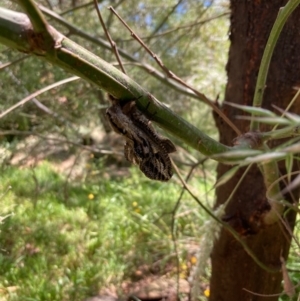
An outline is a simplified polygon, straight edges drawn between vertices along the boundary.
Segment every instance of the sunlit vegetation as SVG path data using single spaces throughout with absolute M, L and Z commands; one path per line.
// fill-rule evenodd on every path
M 2 221 L 0 234 L 1 248 L 0 262 L 1 266 L 0 287 L 1 297 L 11 300 L 47 300 L 81 300 L 85 297 L 95 295 L 102 289 L 115 283 L 120 288 L 121 283 L 139 277 L 139 270 L 148 266 L 149 270 L 143 273 L 151 273 L 152 266 L 155 262 L 158 275 L 163 273 L 165 265 L 171 266 L 171 273 L 178 273 L 187 278 L 193 262 L 193 249 L 202 234 L 199 230 L 207 217 L 199 211 L 197 204 L 185 193 L 174 217 L 172 212 L 181 190 L 175 183 L 165 184 L 145 180 L 136 169 L 131 169 L 131 175 L 125 178 L 112 180 L 99 177 L 97 181 L 74 182 L 68 183 L 67 178 L 54 172 L 50 164 L 45 163 L 34 169 L 18 169 L 12 166 L 2 169 L 0 189 L 3 193 L 1 200 Z M 172 221 L 174 221 L 178 243 L 179 266 L 178 266 L 172 238 Z M 203 183 L 199 188 L 199 193 L 204 192 L 209 186 L 205 188 Z
M 207 233 L 211 218 L 183 187 L 177 174 L 167 183 L 150 181 L 138 169 L 124 160 L 123 149 L 124 141 L 112 133 L 105 117 L 105 110 L 109 104 L 106 93 L 89 83 L 81 79 L 49 91 L 4 115 L 0 120 L 0 161 L 1 165 L 0 186 L 0 301 L 37 300 L 78 301 L 107 292 L 124 297 L 129 291 L 129 284 L 155 276 L 185 280 L 192 286 L 197 257 L 204 245 L 201 240 Z M 217 139 L 218 134 L 211 109 L 186 89 L 179 89 L 177 84 L 169 83 L 151 56 L 136 42 L 128 31 L 106 7 L 112 4 L 128 24 L 162 60 L 169 69 L 216 103 L 223 101 L 227 78 L 225 68 L 228 57 L 229 1 L 133 1 L 98 1 L 109 32 L 119 49 L 127 75 L 173 110 L 211 137 Z M 42 88 L 73 75 L 36 57 L 8 49 L 0 44 L 0 96 L 0 114 L 25 97 Z M 107 42 L 91 1 L 46 1 L 40 0 L 39 4 L 49 23 L 76 42 L 117 67 L 116 59 L 110 48 L 102 44 Z M 181 174 L 198 200 L 213 212 L 215 199 L 216 163 L 160 129 L 154 124 L 157 130 L 171 139 L 178 151 L 171 155 Z M 298 220 L 287 265 L 288 273 L 293 285 L 300 284 L 299 245 L 300 229 Z M 199 286 L 199 301 L 208 300 L 210 293 L 209 282 L 211 269 L 208 249 Z M 10 1 L 2 1 L 0 5 L 21 12 L 20 6 Z M 161 73 L 158 77 L 154 76 L 145 66 L 153 68 Z M 49 14 L 45 8 L 50 8 L 62 17 L 64 22 L 57 16 Z M 293 125 L 300 120 L 284 117 Z M 293 300 L 284 295 L 279 297 L 282 301 Z M 295 154 L 286 152 L 286 157 Z M 300 289 L 296 287 L 296 297 Z M 283 284 L 282 291 L 287 292 Z

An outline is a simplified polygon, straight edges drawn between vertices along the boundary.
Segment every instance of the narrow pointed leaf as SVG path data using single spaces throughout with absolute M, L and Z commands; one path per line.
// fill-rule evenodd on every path
M 257 150 L 247 149 L 237 149 L 239 150 L 235 150 L 227 152 L 226 152 L 212 156 L 212 158 L 223 159 L 230 159 L 234 160 L 237 159 L 241 159 L 261 154 L 261 151 Z
M 267 153 L 263 154 L 250 158 L 245 159 L 246 162 L 249 163 L 256 163 L 265 162 L 273 160 L 281 159 L 285 157 L 286 155 L 286 153 L 282 152 L 273 152 L 271 153 Z
M 250 106 L 246 106 L 235 104 L 228 102 L 225 103 L 230 106 L 238 108 L 245 112 L 249 113 L 253 115 L 263 116 L 270 117 L 277 117 L 277 115 L 271 111 L 270 111 L 266 109 L 255 107 Z
M 252 120 L 257 121 L 261 123 L 269 124 L 274 125 L 292 125 L 294 124 L 292 121 L 282 117 L 260 117 L 242 116 L 237 116 L 238 119 L 247 120 Z

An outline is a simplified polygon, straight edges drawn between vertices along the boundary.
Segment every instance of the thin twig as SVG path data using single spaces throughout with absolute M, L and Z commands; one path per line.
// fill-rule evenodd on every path
M 94 0 L 95 7 L 101 24 L 105 34 L 111 46 L 113 52 L 116 58 L 123 73 L 126 74 L 126 72 L 121 60 L 118 49 L 115 42 L 112 39 L 107 29 L 102 17 L 100 10 L 98 6 L 98 0 Z
M 285 179 L 288 177 L 288 174 L 284 174 L 286 175 L 281 175 L 276 181 L 270 185 L 269 189 L 271 189 L 273 185 L 278 185 L 280 181 L 283 181 L 286 187 L 285 189 L 281 190 L 281 192 L 279 196 L 278 194 L 278 197 L 274 196 L 273 195 L 274 201 L 276 201 L 278 200 L 278 198 L 283 196 L 284 194 L 289 193 L 289 194 L 294 200 L 294 203 L 297 203 L 295 199 L 294 199 L 294 195 L 292 193 L 292 189 L 288 189 L 288 185 L 289 186 Z M 287 221 L 283 219 L 283 218 L 277 210 L 274 211 L 278 218 L 282 223 L 291 238 L 293 238 L 295 242 L 298 246 L 300 249 L 300 244 L 289 225 Z M 299 174 L 299 171 L 295 171 L 290 173 L 290 176 Z M 287 206 L 287 204 L 292 205 L 288 202 L 286 202 L 283 204 Z M 268 196 L 268 189 L 266 195 Z M 290 208 L 293 210 L 295 210 L 295 208 Z
M 2 200 L 8 193 L 12 188 L 13 187 L 9 185 L 4 191 L 4 192 L 0 194 L 0 200 Z M 5 216 L 0 216 L 0 223 L 7 217 L 11 215 L 10 213 L 9 215 Z
M 107 23 L 107 28 L 111 28 L 110 27 L 113 21 L 114 17 L 112 13 L 111 12 L 107 20 L 106 25 Z M 128 0 L 120 0 L 119 2 L 115 3 L 114 2 L 114 7 L 116 8 L 123 4 L 123 2 L 125 2 Z
M 276 109 L 282 114 L 281 117 L 284 117 L 285 116 L 285 112 L 286 114 L 290 109 L 294 103 L 298 98 L 300 94 L 300 89 L 298 88 L 296 93 L 293 98 L 290 102 L 288 106 L 287 106 L 285 110 L 281 110 L 280 108 L 275 105 L 271 105 L 274 106 L 272 107 Z M 271 131 L 275 131 L 277 129 L 278 125 L 279 124 L 275 125 Z
M 277 297 L 282 295 L 285 293 L 271 294 L 261 294 L 251 291 L 247 289 L 243 288 L 244 291 L 248 292 L 253 295 L 257 296 L 266 297 L 266 298 L 271 297 Z M 298 283 L 298 284 L 293 287 L 296 288 L 300 286 L 300 283 Z
M 78 129 L 61 115 L 58 113 L 53 111 L 49 108 L 40 102 L 37 98 L 33 98 L 32 101 L 39 109 L 53 117 L 72 128 L 72 130 L 76 133 L 78 133 Z M 30 94 L 28 90 L 26 89 L 22 83 L 22 81 L 16 77 L 14 73 L 10 70 L 7 70 L 7 72 L 10 77 L 16 85 L 20 87 L 24 92 L 26 94 Z M 26 57 L 22 57 L 21 60 L 28 57 L 30 56 L 24 56 Z M 6 64 L 3 64 L 0 60 L 0 65 L 2 66 Z M 17 61 L 13 61 L 12 64 L 13 64 Z
M 0 118 L 4 117 L 6 115 L 11 112 L 15 109 L 23 105 L 27 102 L 39 95 L 51 89 L 69 82 L 74 81 L 79 79 L 79 77 L 75 76 L 68 78 L 55 83 L 37 91 L 33 93 L 27 97 L 23 99 L 16 104 L 12 106 L 8 109 L 0 114 Z
M 162 61 L 155 53 L 151 51 L 143 41 L 138 36 L 127 24 L 121 17 L 114 9 L 111 5 L 109 8 L 117 17 L 124 26 L 129 30 L 131 34 L 153 58 L 165 73 L 172 79 L 184 86 L 190 89 L 196 94 L 197 94 L 202 101 L 211 107 L 212 107 L 215 112 L 235 131 L 237 135 L 241 135 L 241 132 L 217 106 L 202 93 L 192 87 L 186 83 L 179 77 L 165 66 Z
M 86 3 L 73 7 L 70 9 L 64 11 L 59 14 L 62 16 L 71 12 L 73 13 L 77 10 L 81 9 L 82 8 L 89 7 L 87 6 L 93 5 L 93 1 Z
M 189 29 L 190 30 L 192 28 L 200 25 L 200 26 L 204 24 L 219 18 L 226 16 L 230 14 L 229 12 L 226 12 L 219 15 L 214 16 L 201 21 L 199 21 L 192 23 L 176 27 L 162 32 L 157 34 L 148 36 L 142 37 L 143 40 L 149 40 L 154 38 L 158 38 L 162 36 L 164 36 L 170 34 L 179 30 L 185 29 Z M 123 42 L 129 41 L 133 39 L 122 39 Z
M 157 69 L 148 64 L 142 63 L 124 50 L 119 48 L 119 52 L 121 56 L 130 61 L 135 65 L 143 69 L 149 74 L 168 86 L 182 94 L 198 100 L 200 100 L 198 96 L 188 88 L 183 87 L 162 73 Z M 69 35 L 75 35 L 84 38 L 84 39 L 102 47 L 102 48 L 110 50 L 111 46 L 104 40 L 100 38 L 97 38 L 85 32 L 79 28 L 70 23 L 59 15 L 50 10 L 43 6 L 39 5 L 39 7 L 43 13 L 68 29 L 70 33 Z
M 49 28 L 48 24 L 46 20 L 41 12 L 38 8 L 36 3 L 32 0 L 29 0 L 25 1 L 18 1 L 21 7 L 25 10 L 31 21 L 36 32 L 44 34 L 46 38 L 52 40 L 52 37 L 48 30 Z
M 0 137 L 7 135 L 17 135 L 28 136 L 30 135 L 39 137 L 46 140 L 59 142 L 60 144 L 64 143 L 80 147 L 85 150 L 87 150 L 96 153 L 107 155 L 115 155 L 124 156 L 122 152 L 117 152 L 109 150 L 101 149 L 97 147 L 93 147 L 81 144 L 82 143 L 75 142 L 65 139 L 56 138 L 52 137 L 48 137 L 39 133 L 31 131 L 24 131 L 12 130 L 9 130 L 5 131 L 0 131 Z
M 173 14 L 176 9 L 181 3 L 184 0 L 179 0 L 165 16 L 161 22 L 156 27 L 152 33 L 152 35 L 155 35 L 165 24 L 170 16 L 171 15 Z
M 243 290 L 255 296 L 266 297 L 266 298 L 269 297 L 278 297 L 282 295 L 283 295 L 283 293 L 273 294 L 260 294 L 249 290 L 245 288 L 243 288 Z
M 175 230 L 175 225 L 176 213 L 179 207 L 179 205 L 185 191 L 185 190 L 184 186 L 173 209 L 171 213 L 172 216 L 171 221 L 171 232 L 174 249 L 176 255 L 177 267 L 177 271 L 179 271 L 180 267 L 179 254 L 177 244 L 177 236 Z M 204 161 L 208 159 L 206 158 L 198 162 L 191 167 L 189 172 L 185 180 L 186 184 L 188 182 L 195 168 L 197 167 L 204 162 Z M 179 288 L 179 284 L 180 274 L 178 273 L 176 274 L 177 278 L 177 288 Z M 174 161 L 173 164 L 175 164 Z M 178 296 L 178 291 L 177 294 Z
M 283 280 L 283 285 L 285 293 L 291 298 L 295 295 L 295 287 L 292 282 L 288 273 L 285 260 L 281 253 L 280 258 L 282 268 Z
M 4 63 L 0 62 L 0 71 L 4 70 L 5 68 L 10 67 L 32 56 L 28 55 L 25 55 L 23 56 L 22 57 L 10 62 Z

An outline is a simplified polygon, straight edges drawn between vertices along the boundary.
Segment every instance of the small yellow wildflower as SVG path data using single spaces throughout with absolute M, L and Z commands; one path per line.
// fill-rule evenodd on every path
M 88 196 L 89 199 L 92 200 L 94 199 L 94 194 L 90 193 Z
M 190 260 L 191 264 L 194 265 L 197 263 L 197 258 L 194 256 L 192 256 Z
M 140 213 L 141 212 L 140 208 L 136 208 L 134 211 L 137 213 Z
M 211 296 L 210 295 L 210 290 L 208 286 L 204 291 L 204 295 L 207 297 Z
M 181 272 L 179 275 L 180 279 L 186 279 L 187 277 L 186 273 L 185 272 Z
M 186 264 L 184 263 L 181 264 L 181 269 L 182 271 L 186 271 L 188 268 Z
M 138 203 L 134 201 L 132 204 L 133 207 L 137 207 L 138 205 Z

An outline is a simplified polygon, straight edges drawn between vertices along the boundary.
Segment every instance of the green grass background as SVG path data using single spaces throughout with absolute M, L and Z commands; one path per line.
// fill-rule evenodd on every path
M 88 296 L 96 295 L 102 288 L 111 284 L 120 285 L 122 281 L 129 279 L 140 266 L 159 262 L 161 269 L 168 264 L 176 265 L 176 261 L 171 232 L 172 212 L 182 188 L 174 182 L 164 183 L 149 181 L 134 167 L 130 176 L 111 180 L 100 176 L 96 181 L 72 182 L 55 172 L 48 163 L 44 163 L 35 168 L 26 168 L 8 167 L 2 168 L 0 186 L 1 198 L 0 267 L 0 300 L 82 300 Z M 186 251 L 191 240 L 195 241 L 200 235 L 199 230 L 206 217 L 195 203 L 185 194 L 178 212 L 179 216 L 175 220 L 176 229 L 180 243 L 180 256 L 183 267 L 187 259 Z M 197 183 L 199 191 L 205 192 L 205 185 Z
M 158 273 L 164 274 L 164 268 L 172 266 L 171 274 L 179 273 L 181 278 L 187 278 L 191 255 L 188 251 L 198 242 L 205 229 L 204 223 L 207 217 L 193 200 L 185 192 L 175 218 L 179 260 L 179 271 L 177 267 L 177 261 L 171 234 L 172 212 L 182 189 L 175 181 L 164 183 L 151 181 L 142 176 L 136 168 L 132 168 L 130 176 L 112 179 L 100 175 L 92 180 L 72 181 L 54 171 L 50 164 L 46 162 L 34 168 L 3 167 L 0 175 L 1 207 L 0 250 L 0 301 L 15 300 L 29 301 L 38 300 L 60 301 L 65 300 L 83 300 L 89 296 L 97 295 L 101 289 L 113 285 L 119 290 L 123 281 L 134 281 L 136 271 L 142 266 L 150 266 L 155 263 L 159 268 Z M 294 284 L 298 283 L 300 278 L 299 247 L 294 243 L 292 247 L 289 263 L 290 275 Z M 211 183 L 206 183 L 197 176 L 192 183 L 200 198 L 205 203 L 212 204 L 213 193 L 204 193 L 211 188 Z M 203 282 L 209 283 L 209 263 L 207 277 Z M 293 300 L 284 295 L 280 300 Z M 299 239 L 299 230 L 294 233 Z

